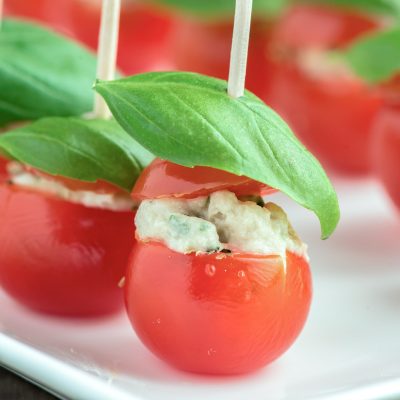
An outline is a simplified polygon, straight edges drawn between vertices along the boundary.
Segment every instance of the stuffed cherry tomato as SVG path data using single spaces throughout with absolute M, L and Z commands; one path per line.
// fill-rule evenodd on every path
M 300 6 L 292 9 L 276 27 L 273 40 L 276 57 L 273 82 L 270 87 L 270 91 L 266 97 L 268 102 L 291 124 L 295 132 L 309 149 L 315 153 L 323 164 L 332 170 L 346 174 L 367 174 L 370 168 L 368 146 L 372 124 L 382 104 L 382 98 L 377 88 L 369 86 L 354 76 L 343 66 L 327 55 L 326 50 L 342 47 L 360 35 L 378 27 L 378 23 L 368 17 L 334 9 L 308 6 Z
M 223 20 L 211 21 L 181 16 L 177 21 L 170 40 L 170 52 L 173 62 L 177 69 L 184 71 L 192 71 L 227 80 L 229 67 L 232 40 L 233 24 L 231 20 Z M 270 83 L 270 75 L 271 63 L 268 48 L 270 41 L 271 22 L 266 19 L 254 18 L 252 25 L 248 57 L 246 87 L 262 98 Z
M 160 182 L 164 179 L 178 189 L 179 196 L 173 196 L 166 185 L 150 198 L 146 182 L 138 182 L 132 196 L 146 198 L 140 205 L 135 219 L 137 240 L 130 258 L 125 288 L 125 297 L 128 314 L 135 330 L 145 345 L 157 356 L 180 369 L 194 372 L 214 374 L 232 374 L 245 373 L 266 365 L 286 351 L 299 334 L 307 318 L 312 294 L 311 278 L 305 246 L 296 235 L 283 210 L 273 203 L 259 204 L 253 201 L 242 201 L 235 195 L 235 183 L 232 187 L 207 182 L 207 177 L 231 175 L 202 166 L 202 181 L 187 178 L 193 169 L 167 163 L 175 171 L 172 181 L 167 167 L 156 168 Z M 152 181 L 153 164 L 143 174 Z M 176 176 L 187 176 L 178 186 L 174 186 Z M 246 194 L 255 195 L 253 189 Z
M 371 145 L 371 149 L 372 161 L 375 174 L 379 177 L 391 198 L 400 211 L 400 105 L 388 105 L 380 113 L 375 124 Z
M 127 196 L 121 193 L 96 193 L 98 185 L 92 183 L 92 190 L 71 190 L 60 181 L 31 173 L 20 167 L 10 166 L 10 183 L 3 183 L 0 188 L 0 285 L 16 300 L 27 307 L 40 312 L 69 316 L 92 316 L 109 314 L 120 310 L 123 303 L 122 291 L 117 285 L 125 273 L 127 259 L 132 247 L 134 234 L 132 205 Z

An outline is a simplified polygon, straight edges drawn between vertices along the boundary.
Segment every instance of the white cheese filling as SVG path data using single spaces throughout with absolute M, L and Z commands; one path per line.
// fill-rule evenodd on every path
M 83 205 L 90 208 L 97 208 L 115 211 L 128 211 L 133 209 L 135 204 L 128 194 L 108 194 L 96 193 L 91 191 L 81 190 L 71 190 L 58 181 L 35 175 L 26 171 L 20 163 L 15 162 L 11 162 L 6 166 L 10 175 L 10 182 L 15 185 L 49 194 L 66 201 L 77 204 Z
M 137 238 L 143 241 L 158 241 L 163 243 L 172 250 L 185 254 L 193 252 L 208 252 L 225 250 L 264 254 L 273 254 L 280 255 L 285 261 L 286 249 L 307 259 L 307 247 L 298 237 L 291 226 L 286 215 L 282 209 L 273 203 L 269 203 L 262 207 L 251 201 L 240 202 L 232 192 L 226 191 L 213 192 L 209 197 L 201 197 L 194 199 L 186 199 L 166 198 L 143 201 L 139 207 L 135 220 Z

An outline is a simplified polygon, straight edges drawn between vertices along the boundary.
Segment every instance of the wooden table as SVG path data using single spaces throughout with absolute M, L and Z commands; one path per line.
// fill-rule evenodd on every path
M 12 373 L 0 367 L 0 399 L 9 400 L 54 400 L 56 398 Z

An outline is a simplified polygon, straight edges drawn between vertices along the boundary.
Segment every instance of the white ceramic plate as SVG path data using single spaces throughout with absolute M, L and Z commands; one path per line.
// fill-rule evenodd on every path
M 122 315 L 111 319 L 91 321 L 54 319 L 33 314 L 21 308 L 0 291 L 0 363 L 61 397 L 79 400 L 118 400 L 123 399 L 164 400 L 279 400 L 400 399 L 400 220 L 378 187 L 372 182 L 338 182 L 343 217 L 339 229 L 331 239 L 325 242 L 319 241 L 319 226 L 311 214 L 285 200 L 285 207 L 301 236 L 309 243 L 315 290 L 313 305 L 307 325 L 298 341 L 281 359 L 257 373 L 241 377 L 208 377 L 185 374 L 170 368 L 154 357 L 142 346 L 132 331 L 126 317 Z

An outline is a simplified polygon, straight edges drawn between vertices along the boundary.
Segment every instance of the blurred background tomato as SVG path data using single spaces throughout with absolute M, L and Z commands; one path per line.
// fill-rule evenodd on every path
M 273 35 L 272 42 L 275 52 L 275 69 L 270 92 L 265 94 L 265 100 L 286 119 L 306 146 L 317 155 L 323 165 L 330 170 L 344 174 L 366 175 L 370 170 L 369 155 L 368 151 L 372 125 L 382 104 L 382 99 L 378 89 L 368 85 L 355 76 L 332 56 L 331 50 L 342 49 L 357 38 L 380 27 L 380 21 L 374 16 L 326 6 L 302 5 L 288 9 L 276 26 Z

